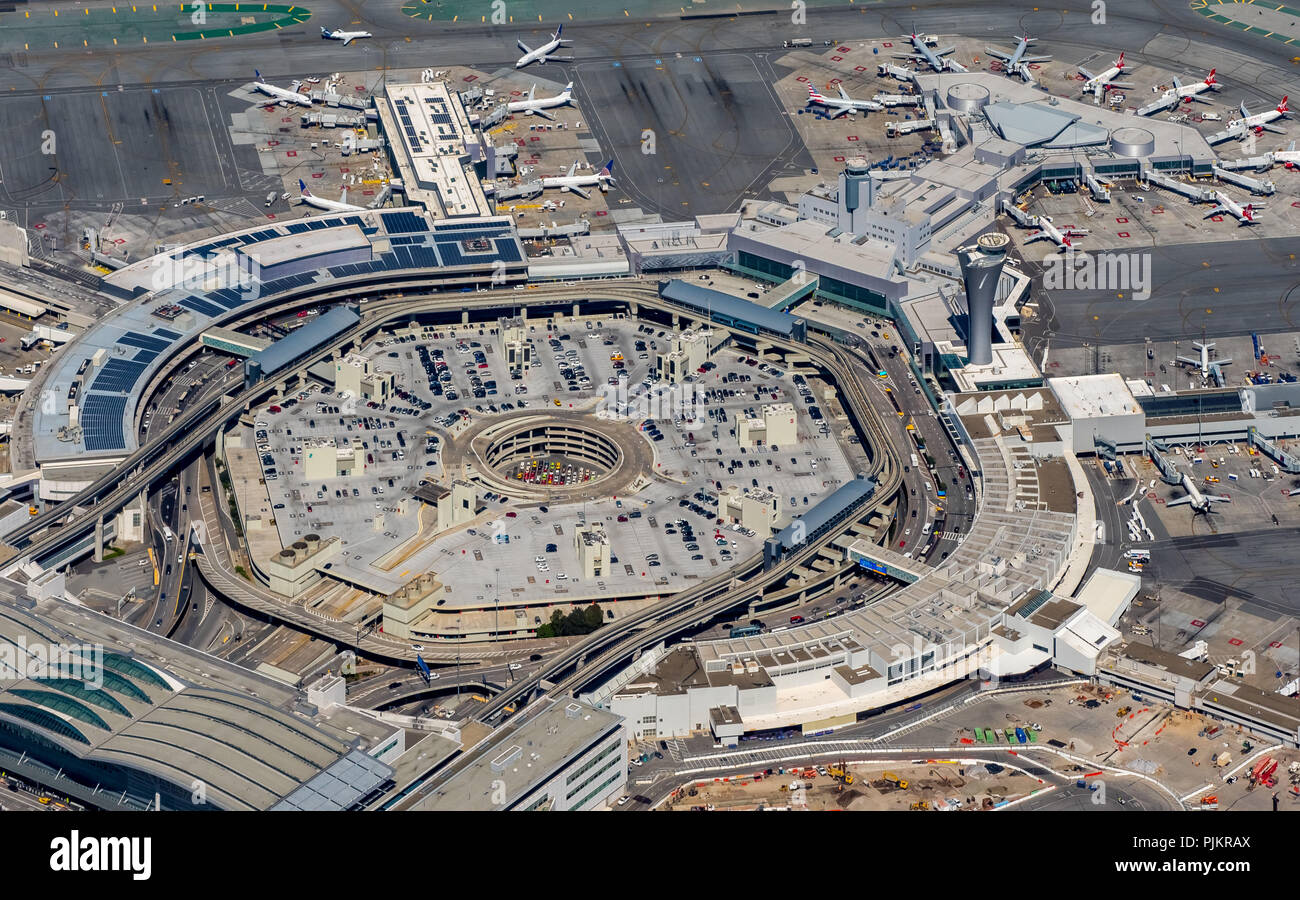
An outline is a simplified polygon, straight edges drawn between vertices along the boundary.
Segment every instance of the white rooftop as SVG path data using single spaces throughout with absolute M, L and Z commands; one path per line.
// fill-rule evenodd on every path
M 1081 419 L 1142 414 L 1142 410 L 1122 376 L 1113 373 L 1048 379 L 1048 383 L 1056 395 L 1064 412 L 1072 419 Z

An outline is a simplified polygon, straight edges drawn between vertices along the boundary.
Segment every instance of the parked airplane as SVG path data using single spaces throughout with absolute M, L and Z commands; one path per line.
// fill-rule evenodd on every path
M 331 30 L 321 27 L 321 35 L 323 39 L 336 40 L 342 41 L 345 47 L 353 41 L 359 39 L 373 38 L 371 33 L 363 31 L 345 31 L 337 29 Z
M 1088 230 L 1069 228 L 1062 230 L 1054 225 L 1051 218 L 1045 215 L 1035 217 L 1032 223 L 1041 229 L 1024 240 L 1028 243 L 1036 240 L 1051 239 L 1061 250 L 1070 250 L 1074 249 L 1071 238 L 1086 235 Z
M 607 191 L 608 187 L 616 184 L 612 175 L 614 162 L 611 158 L 602 168 L 591 174 L 581 175 L 576 174 L 578 162 L 573 163 L 565 176 L 552 176 L 542 178 L 542 188 L 557 188 L 563 191 L 573 192 L 586 199 L 590 199 L 590 193 L 582 188 L 597 187 L 603 192 Z
M 1018 75 L 1027 82 L 1033 81 L 1033 77 L 1028 67 L 1028 63 L 1036 63 L 1050 60 L 1052 56 L 1025 56 L 1027 49 L 1035 40 L 1026 35 L 1016 37 L 1019 43 L 1013 52 L 1009 54 L 986 46 L 986 51 L 989 55 L 1003 61 L 1006 73 Z
M 1271 126 L 1270 122 L 1283 117 L 1289 112 L 1287 105 L 1288 97 L 1284 96 L 1276 108 L 1253 115 L 1249 114 L 1244 100 L 1240 105 L 1241 119 L 1230 120 L 1227 127 L 1230 132 L 1237 128 L 1254 129 L 1258 135 L 1265 129 L 1279 133 L 1283 133 L 1281 129 Z
M 1124 52 L 1122 51 L 1113 66 L 1095 75 L 1081 65 L 1078 69 L 1087 79 L 1082 87 L 1083 93 L 1093 92 L 1096 97 L 1100 98 L 1102 94 L 1114 87 L 1131 88 L 1133 84 L 1114 81 L 1115 77 L 1124 73 L 1126 66 L 1124 62 Z
M 1194 341 L 1192 345 L 1195 350 L 1199 351 L 1199 357 L 1177 357 L 1178 361 L 1197 368 L 1204 379 L 1210 376 L 1211 366 L 1216 364 L 1220 367 L 1232 363 L 1232 358 L 1215 359 L 1211 361 L 1209 353 L 1215 346 L 1215 342 L 1203 343 Z
M 913 47 L 913 52 L 893 55 L 898 58 L 904 58 L 926 63 L 936 72 L 952 71 L 959 72 L 966 72 L 966 68 L 954 60 L 943 58 L 955 51 L 955 46 L 933 51 L 929 49 L 922 37 L 914 32 L 907 36 Z
M 535 98 L 535 84 L 531 86 L 527 98 L 523 100 L 508 102 L 508 112 L 522 112 L 528 115 L 536 115 L 553 121 L 555 117 L 544 111 L 548 109 L 570 104 L 573 82 L 568 82 L 560 94 L 545 98 Z
M 1267 155 L 1273 163 L 1281 163 L 1288 169 L 1295 168 L 1300 165 L 1300 152 L 1296 148 L 1296 141 L 1292 140 L 1286 150 L 1273 151 Z
M 304 180 L 299 179 L 300 198 L 303 203 L 321 210 L 332 212 L 343 212 L 364 211 L 368 208 L 350 204 L 346 202 L 347 194 L 347 187 L 343 188 L 340 201 L 333 201 L 315 196 L 306 186 Z
M 1193 480 L 1187 473 L 1183 473 L 1181 479 L 1181 485 L 1186 493 L 1185 497 L 1165 502 L 1166 508 L 1187 504 L 1193 509 L 1194 513 L 1207 514 L 1211 513 L 1211 502 L 1231 502 L 1231 498 L 1223 495 L 1202 494 L 1195 484 Z
M 309 96 L 299 93 L 296 89 L 302 82 L 294 81 L 292 90 L 278 87 L 262 81 L 259 71 L 255 70 L 255 80 L 253 84 L 254 89 L 260 92 L 272 97 L 281 102 L 292 103 L 309 107 L 313 105 L 313 101 Z
M 870 100 L 856 100 L 849 97 L 841 85 L 838 89 L 839 98 L 827 98 L 809 84 L 809 104 L 822 106 L 826 107 L 830 118 L 834 119 L 847 113 L 851 114 L 856 111 L 881 111 L 884 107 L 881 103 Z
M 1231 215 L 1237 219 L 1240 224 L 1247 225 L 1256 224 L 1255 211 L 1263 208 L 1262 205 L 1251 203 L 1242 206 L 1234 201 L 1224 193 L 1216 190 L 1214 194 L 1216 206 L 1207 213 L 1205 218 L 1224 213 Z
M 534 62 L 544 64 L 549 61 L 573 61 L 573 57 L 565 57 L 552 55 L 555 50 L 573 43 L 568 39 L 562 39 L 562 25 L 559 25 L 551 40 L 535 49 L 530 49 L 521 39 L 517 39 L 517 45 L 524 53 L 515 64 L 516 69 L 523 68 Z
M 1211 90 L 1217 91 L 1220 86 L 1215 77 L 1217 69 L 1211 69 L 1206 78 L 1188 85 L 1183 85 L 1176 76 L 1172 80 L 1173 88 L 1164 92 L 1156 101 L 1138 110 L 1138 115 L 1146 116 L 1172 107 L 1180 102 L 1195 100 L 1202 102 L 1209 102 L 1198 96 L 1202 93 Z

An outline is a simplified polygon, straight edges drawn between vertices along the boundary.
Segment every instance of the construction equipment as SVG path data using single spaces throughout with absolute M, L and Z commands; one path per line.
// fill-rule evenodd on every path
M 930 809 L 928 801 L 922 800 L 910 804 L 909 809 L 916 811 L 925 811 Z
M 1217 795 L 1208 795 L 1201 799 L 1200 804 L 1202 809 L 1218 809 L 1218 799 Z
M 844 785 L 852 785 L 854 782 L 854 777 L 852 773 L 848 771 L 845 761 L 841 760 L 838 764 L 832 764 L 827 767 L 829 775 L 838 782 Z
M 1123 706 L 1118 709 L 1116 715 L 1119 718 L 1123 718 L 1131 712 L 1131 708 L 1128 706 Z
M 887 771 L 883 773 L 882 777 L 885 781 L 895 785 L 898 788 L 904 790 L 908 788 L 908 782 L 905 780 L 890 772 Z

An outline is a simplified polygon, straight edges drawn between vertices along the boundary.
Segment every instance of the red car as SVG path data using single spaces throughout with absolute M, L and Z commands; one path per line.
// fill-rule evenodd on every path
M 517 513 L 513 511 L 510 511 L 505 514 L 507 518 L 515 518 L 517 517 Z
M 278 413 L 282 411 L 281 407 L 277 405 L 273 405 L 268 408 L 270 413 Z
M 804 618 L 800 615 L 797 615 L 790 617 L 790 624 L 797 624 L 803 622 Z

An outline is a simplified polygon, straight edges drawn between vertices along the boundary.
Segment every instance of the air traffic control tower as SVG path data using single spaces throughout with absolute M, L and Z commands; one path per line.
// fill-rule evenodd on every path
M 963 278 L 968 307 L 967 336 L 968 365 L 979 366 L 992 364 L 992 343 L 993 311 L 998 287 L 1010 240 L 1007 235 L 995 231 L 979 235 L 974 246 L 959 249 L 957 254 Z

